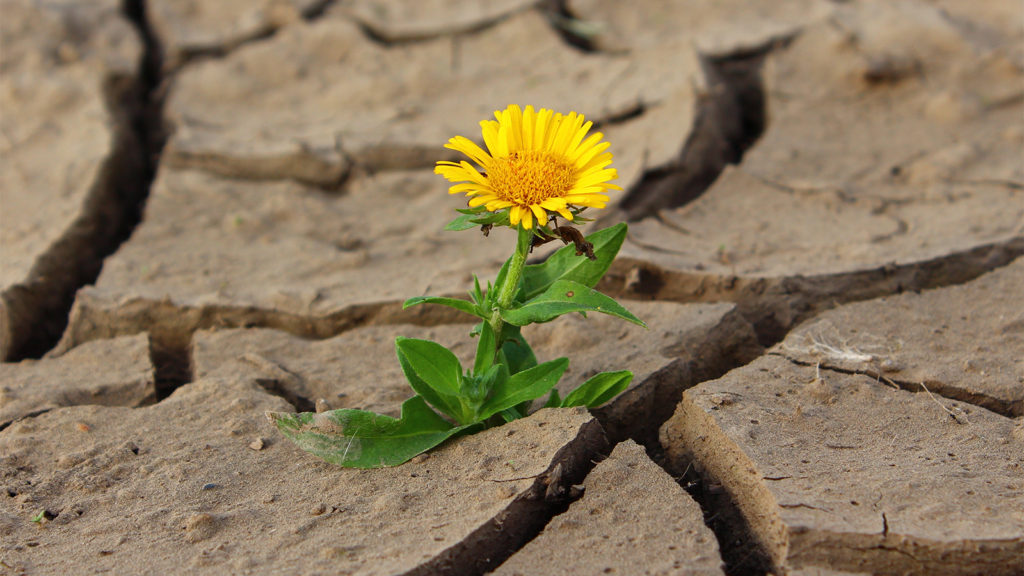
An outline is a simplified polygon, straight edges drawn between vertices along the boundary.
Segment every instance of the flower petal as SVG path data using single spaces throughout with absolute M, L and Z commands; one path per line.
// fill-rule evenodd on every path
M 480 186 L 474 183 L 460 183 L 449 187 L 449 194 L 454 194 L 462 192 L 473 191 L 474 193 L 480 191 Z
M 469 157 L 482 167 L 486 168 L 487 163 L 492 159 L 489 155 L 475 143 L 467 138 L 462 136 L 455 136 L 449 140 L 445 147 L 462 153 Z
M 537 125 L 534 134 L 533 150 L 547 150 L 547 139 L 550 132 L 551 122 L 553 115 L 553 111 L 549 109 L 542 109 L 538 112 L 536 121 Z
M 485 144 L 490 152 L 490 157 L 499 157 L 499 147 L 498 143 L 499 131 L 499 123 L 492 120 L 485 120 L 480 122 L 483 137 Z
M 546 211 L 538 205 L 534 204 L 529 206 L 531 210 L 536 217 L 539 226 L 545 226 L 548 220 Z
M 571 112 L 560 125 L 551 148 L 551 152 L 561 155 L 565 155 L 567 151 L 567 147 L 569 142 L 575 134 L 579 121 L 583 118 L 575 112 Z
M 532 215 L 530 209 L 524 206 L 520 207 L 522 212 L 522 224 L 524 229 L 532 229 Z
M 518 105 L 512 104 L 507 107 L 506 112 L 506 116 L 508 124 L 508 130 L 509 138 L 508 142 L 509 152 L 519 151 L 524 149 L 523 144 L 523 118 L 522 111 Z
M 605 169 L 587 175 L 581 178 L 579 178 L 575 184 L 574 188 L 583 188 L 597 184 L 606 182 L 617 177 L 617 169 Z
M 576 129 L 575 133 L 566 148 L 566 154 L 569 155 L 577 149 L 583 139 L 587 134 L 592 126 L 593 122 L 588 121 L 584 124 Z

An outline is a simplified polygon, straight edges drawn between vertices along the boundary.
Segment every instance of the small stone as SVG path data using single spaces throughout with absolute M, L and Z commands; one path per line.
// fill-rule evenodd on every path
M 265 445 L 263 438 L 257 438 L 249 443 L 248 447 L 255 451 L 259 451 L 263 449 Z
M 220 486 L 219 485 L 215 483 L 205 483 L 201 488 L 202 491 L 211 490 L 216 488 Z
M 323 503 L 319 503 L 314 506 L 310 509 L 310 514 L 314 516 L 318 516 L 324 514 L 326 511 L 326 505 Z

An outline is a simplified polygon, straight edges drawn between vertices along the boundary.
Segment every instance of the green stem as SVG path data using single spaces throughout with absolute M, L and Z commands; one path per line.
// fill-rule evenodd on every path
M 497 350 L 500 351 L 502 343 L 501 338 L 503 323 L 500 312 L 507 309 L 511 306 L 517 291 L 532 240 L 533 231 L 523 228 L 521 223 L 518 227 L 518 235 L 516 249 L 511 259 L 504 283 L 499 289 L 498 298 L 489 323 L 494 331 L 497 342 Z

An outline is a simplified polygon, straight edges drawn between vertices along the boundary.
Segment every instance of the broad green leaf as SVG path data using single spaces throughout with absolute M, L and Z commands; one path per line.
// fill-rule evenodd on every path
M 421 296 L 407 299 L 403 304 L 403 310 L 417 305 L 426 303 L 447 306 L 467 313 L 478 317 L 482 317 L 478 308 L 474 303 L 469 301 L 455 298 L 427 296 Z
M 575 312 L 596 311 L 622 318 L 646 328 L 644 323 L 610 297 L 577 282 L 566 280 L 560 280 L 555 282 L 546 290 L 532 299 L 525 302 L 517 308 L 502 311 L 501 316 L 506 322 L 519 326 L 537 322 L 546 322 L 566 313 Z
M 513 375 L 506 380 L 497 382 L 490 397 L 480 409 L 479 418 L 484 420 L 495 414 L 548 393 L 556 384 L 569 365 L 568 358 L 560 358 L 539 365 Z
M 361 410 L 342 409 L 317 413 L 266 413 L 284 435 L 304 450 L 328 462 L 345 467 L 370 468 L 402 464 L 413 457 L 438 445 L 454 435 L 465 430 L 468 426 L 454 427 L 429 408 L 422 397 L 416 396 L 403 403 L 400 419 Z
M 481 375 L 493 365 L 497 346 L 495 333 L 488 322 L 482 322 L 474 365 L 473 373 L 476 375 Z
M 470 417 L 459 398 L 462 371 L 460 363 L 453 353 L 441 345 L 430 341 L 398 337 L 396 341 L 396 352 L 402 369 L 414 391 L 437 409 L 450 416 L 461 424 L 467 424 Z
M 592 261 L 583 256 L 577 256 L 575 247 L 571 244 L 562 247 L 540 264 L 524 266 L 523 274 L 523 300 L 530 300 L 546 290 L 557 280 L 571 280 L 593 288 L 606 272 L 617 254 L 626 236 L 627 226 L 624 222 L 616 225 L 596 232 L 585 238 L 593 244 L 596 260 Z
M 528 342 L 521 336 L 521 327 L 506 323 L 502 329 L 502 346 L 501 351 L 504 363 L 508 366 L 509 374 L 514 374 L 533 367 L 537 365 L 537 360 Z
M 568 394 L 561 403 L 561 407 L 585 406 L 589 408 L 597 408 L 610 400 L 625 390 L 633 378 L 633 373 L 629 371 L 602 372 L 592 377 Z

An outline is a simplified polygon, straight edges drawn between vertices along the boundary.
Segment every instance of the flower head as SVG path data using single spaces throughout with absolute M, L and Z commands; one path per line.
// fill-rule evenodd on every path
M 547 224 L 549 211 L 572 221 L 574 207 L 604 208 L 609 199 L 606 191 L 621 188 L 609 182 L 617 177 L 617 170 L 608 167 L 612 162 L 612 154 L 606 151 L 610 143 L 602 142 L 603 134 L 595 133 L 587 137 L 593 122 L 585 122 L 583 115 L 572 112 L 565 116 L 544 108 L 536 111 L 529 105 L 523 111 L 515 104 L 495 112 L 496 120 L 485 120 L 480 123 L 486 151 L 464 136 L 454 136 L 444 147 L 461 152 L 475 162 L 480 170 L 468 162 L 439 161 L 434 171 L 453 183 L 448 192 L 467 194 L 470 208 L 481 206 L 492 212 L 508 208 L 509 223 L 514 227 L 521 223 L 526 230 L 532 228 L 534 216 L 541 227 Z

